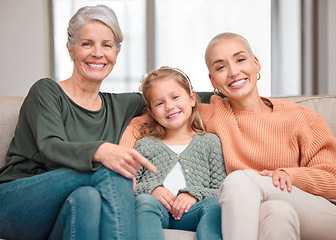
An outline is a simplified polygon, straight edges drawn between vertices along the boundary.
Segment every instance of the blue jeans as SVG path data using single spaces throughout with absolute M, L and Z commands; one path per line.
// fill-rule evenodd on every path
M 0 184 L 0 238 L 11 239 L 29 240 L 40 239 L 78 239 L 83 240 L 88 239 L 92 240 L 99 239 L 111 239 L 134 240 L 136 237 L 136 226 L 135 205 L 132 181 L 102 166 L 102 168 L 96 172 L 84 173 L 69 169 L 61 169 L 52 171 L 31 177 L 19 179 L 11 182 Z
M 193 205 L 187 213 L 184 213 L 180 220 L 175 220 L 172 216 L 156 198 L 148 194 L 141 194 L 135 198 L 137 218 L 137 240 L 163 240 L 164 238 L 163 229 L 175 229 L 191 231 L 196 231 L 197 239 L 200 240 L 210 240 L 222 239 L 221 232 L 221 208 L 217 197 L 212 197 L 204 200 Z

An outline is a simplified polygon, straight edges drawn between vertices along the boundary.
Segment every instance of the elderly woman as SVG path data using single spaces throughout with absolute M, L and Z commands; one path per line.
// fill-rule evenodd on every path
M 222 209 L 222 229 L 223 239 L 247 239 L 251 240 L 264 239 L 270 240 L 279 239 L 317 239 L 321 240 L 336 239 L 336 201 L 331 199 L 336 199 L 336 140 L 324 119 L 317 113 L 306 107 L 271 98 L 263 98 L 258 95 L 257 82 L 260 78 L 260 63 L 253 53 L 247 40 L 239 35 L 231 33 L 224 33 L 218 35 L 210 41 L 205 54 L 206 63 L 208 67 L 210 80 L 214 88 L 215 96 L 221 91 L 227 98 L 213 96 L 209 104 L 200 105 L 200 113 L 208 131 L 217 134 L 221 139 L 225 163 L 228 176 L 224 181 L 219 192 L 219 199 Z M 135 140 L 133 127 L 145 119 L 137 118 L 129 125 L 121 141 L 125 144 L 131 145 Z
M 6 157 L 6 164 L 0 171 L 0 238 L 17 239 L 135 239 L 136 228 L 135 223 L 135 211 L 132 182 L 134 175 L 142 165 L 155 172 L 155 168 L 133 148 L 122 147 L 118 145 L 121 136 L 128 122 L 142 111 L 144 104 L 141 94 L 112 94 L 99 92 L 100 85 L 113 69 L 119 52 L 123 36 L 114 12 L 108 7 L 99 5 L 94 7 L 82 7 L 69 21 L 67 49 L 74 64 L 72 77 L 58 83 L 50 79 L 41 79 L 32 86 L 22 106 L 16 131 Z

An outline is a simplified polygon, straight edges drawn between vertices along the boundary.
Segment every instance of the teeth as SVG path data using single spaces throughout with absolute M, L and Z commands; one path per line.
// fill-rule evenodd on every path
M 238 81 L 232 84 L 229 85 L 233 87 L 234 87 L 239 85 L 245 82 L 247 80 L 245 79 Z
M 172 118 L 178 115 L 179 113 L 180 112 L 176 113 L 172 115 L 168 116 L 168 118 Z
M 101 68 L 105 66 L 105 64 L 95 64 L 87 63 L 90 67 L 99 68 Z

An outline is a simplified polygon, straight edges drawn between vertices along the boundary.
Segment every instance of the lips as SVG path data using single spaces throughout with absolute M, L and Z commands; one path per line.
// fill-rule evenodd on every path
M 88 66 L 92 68 L 96 68 L 99 69 L 104 67 L 105 66 L 107 65 L 103 63 L 87 63 Z
M 180 114 L 181 112 L 182 111 L 178 112 L 172 114 L 167 117 L 169 119 L 173 118 Z
M 247 81 L 246 77 L 245 79 L 236 80 L 232 82 L 228 85 L 229 87 L 236 88 L 242 86 L 243 86 L 243 84 Z

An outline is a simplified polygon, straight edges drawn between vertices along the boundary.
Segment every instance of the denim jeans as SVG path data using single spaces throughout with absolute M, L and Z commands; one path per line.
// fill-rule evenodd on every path
M 137 240 L 163 240 L 164 238 L 163 229 L 175 229 L 191 231 L 196 231 L 197 239 L 200 240 L 210 240 L 222 239 L 221 232 L 221 210 L 218 199 L 217 197 L 212 197 L 196 203 L 191 207 L 187 213 L 184 213 L 180 220 L 175 220 L 172 216 L 156 198 L 148 194 L 141 194 L 135 198 L 136 205 L 137 221 Z
M 131 240 L 135 239 L 136 225 L 134 194 L 133 192 L 132 181 L 102 166 L 102 168 L 96 172 L 86 173 L 82 173 L 69 169 L 61 169 L 52 171 L 31 177 L 19 179 L 11 182 L 0 184 L 0 238 L 11 239 L 29 240 L 40 239 L 79 239 L 83 240 L 88 239 L 92 240 L 97 239 L 114 239 Z

